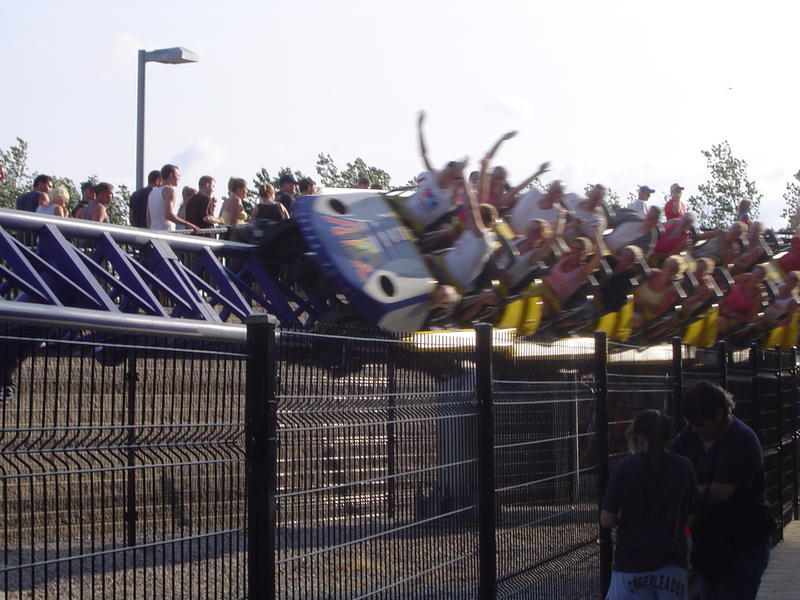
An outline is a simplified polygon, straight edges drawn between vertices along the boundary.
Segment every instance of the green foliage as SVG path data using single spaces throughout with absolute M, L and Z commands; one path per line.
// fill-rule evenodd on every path
M 28 172 L 27 162 L 28 156 L 28 144 L 22 138 L 17 138 L 17 143 L 7 149 L 0 148 L 0 160 L 5 166 L 5 180 L 0 186 L 0 208 L 14 208 L 18 196 L 32 189 L 32 183 L 39 172 Z M 116 186 L 114 199 L 107 209 L 111 223 L 128 225 L 129 203 L 130 193 L 125 185 Z M 81 198 L 79 187 L 72 179 L 55 175 L 50 175 L 53 179 L 53 187 L 61 185 L 68 190 L 70 198 L 66 206 L 68 214 L 77 206 Z M 87 179 L 95 184 L 99 182 L 97 175 L 92 175 Z
M 363 159 L 357 157 L 352 163 L 348 162 L 344 170 L 340 170 L 329 154 L 319 153 L 316 165 L 316 170 L 320 178 L 320 184 L 327 187 L 356 188 L 359 177 L 368 177 L 373 184 L 379 185 L 383 189 L 390 189 L 391 176 L 385 171 L 377 167 L 367 165 Z
M 278 183 L 281 177 L 286 174 L 293 175 L 295 180 L 298 181 L 308 176 L 298 170 L 294 170 L 288 167 L 281 167 L 277 172 L 275 177 L 270 176 L 269 172 L 261 167 L 252 180 L 253 185 L 252 189 L 248 189 L 247 197 L 243 202 L 246 212 L 250 213 L 254 205 L 258 203 L 258 186 L 267 183 L 273 184 L 277 192 L 279 187 Z
M 780 217 L 786 219 L 788 223 L 789 231 L 794 232 L 800 222 L 800 170 L 794 174 L 794 181 L 789 181 L 786 185 L 786 190 L 783 195 L 783 198 L 785 203 L 782 211 Z
M 706 159 L 711 178 L 707 182 L 698 186 L 699 195 L 690 197 L 687 202 L 689 209 L 696 212 L 700 226 L 708 228 L 725 228 L 737 218 L 740 201 L 751 200 L 750 214 L 753 219 L 757 218 L 762 195 L 758 192 L 755 182 L 748 178 L 746 161 L 734 157 L 728 142 L 724 141 L 701 153 Z

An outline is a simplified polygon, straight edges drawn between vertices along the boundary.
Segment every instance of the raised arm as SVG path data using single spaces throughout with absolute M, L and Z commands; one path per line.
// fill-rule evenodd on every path
M 475 193 L 471 186 L 464 180 L 462 171 L 461 185 L 462 185 L 466 195 L 468 205 L 467 216 L 467 228 L 476 235 L 481 235 L 484 233 L 485 229 L 480 213 L 479 203 Z
M 595 246 L 593 258 L 583 267 L 581 278 L 584 279 L 588 278 L 599 266 L 602 260 L 605 247 L 602 237 L 602 233 L 596 231 L 594 240 Z
M 425 118 L 425 111 L 420 111 L 418 118 L 418 135 L 420 152 L 424 166 L 430 173 L 433 169 L 427 154 L 427 149 L 424 138 L 423 130 L 423 126 Z
M 537 171 L 519 184 L 502 195 L 497 203 L 498 208 L 504 208 L 512 206 L 517 194 L 540 176 L 545 173 L 550 169 L 550 162 L 544 162 L 539 167 Z
M 490 163 L 500 146 L 506 141 L 511 139 L 517 135 L 517 131 L 510 131 L 499 138 L 497 142 L 493 145 L 481 161 L 481 166 L 479 182 L 480 197 L 481 201 L 488 198 L 490 189 L 489 184 L 489 179 L 486 178 L 486 174 Z

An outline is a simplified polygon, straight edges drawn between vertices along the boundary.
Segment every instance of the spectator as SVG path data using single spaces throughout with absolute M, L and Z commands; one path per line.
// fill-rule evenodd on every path
M 279 179 L 278 185 L 279 189 L 278 193 L 276 195 L 276 201 L 280 203 L 285 207 L 288 214 L 291 215 L 295 199 L 294 194 L 297 182 L 292 174 L 284 174 Z
M 228 187 L 229 195 L 223 202 L 220 216 L 224 225 L 230 227 L 245 223 L 247 219 L 243 204 L 243 200 L 247 195 L 247 183 L 245 179 L 233 177 L 229 179 Z
M 370 178 L 365 176 L 358 177 L 356 188 L 359 189 L 370 189 L 372 185 Z
M 159 231 L 173 231 L 176 224 L 180 224 L 197 231 L 197 226 L 175 215 L 175 205 L 177 196 L 176 187 L 180 179 L 180 172 L 177 166 L 166 163 L 161 170 L 162 186 L 154 187 L 148 198 L 149 229 Z
M 750 213 L 751 209 L 751 204 L 750 200 L 745 199 L 740 202 L 738 209 L 737 221 L 743 222 L 747 225 L 750 225 L 751 221 Z
M 656 191 L 645 184 L 644 186 L 639 186 L 638 191 L 638 197 L 629 204 L 627 208 L 635 211 L 643 215 L 647 213 L 649 209 L 648 202 L 651 194 Z
M 129 218 L 130 225 L 135 227 L 144 228 L 148 228 L 147 213 L 148 199 L 153 188 L 161 186 L 162 182 L 161 173 L 157 170 L 153 170 L 148 175 L 148 186 L 135 191 L 131 196 L 129 206 L 130 207 Z
M 53 187 L 53 181 L 51 177 L 46 175 L 38 175 L 34 180 L 33 190 L 23 194 L 17 197 L 15 205 L 17 209 L 31 212 L 35 212 L 40 205 L 46 205 L 48 200 L 47 195 Z
M 201 229 L 213 226 L 223 221 L 214 216 L 214 209 L 216 204 L 216 200 L 213 195 L 215 188 L 215 182 L 214 178 L 208 175 L 200 176 L 198 183 L 198 192 L 193 195 L 187 203 L 185 216 L 186 220 Z
M 315 182 L 310 178 L 306 177 L 301 179 L 298 183 L 298 188 L 300 196 L 311 195 L 315 195 L 317 190 Z
M 286 220 L 290 218 L 286 208 L 275 200 L 275 189 L 271 184 L 267 183 L 258 186 L 259 203 L 254 206 L 251 216 L 252 220 L 259 219 L 264 219 L 274 221 Z
M 82 182 L 80 188 L 81 190 L 81 200 L 77 206 L 72 210 L 69 216 L 75 218 L 83 218 L 86 206 L 95 201 L 96 197 L 94 184 L 90 181 Z
M 684 188 L 677 183 L 673 183 L 670 188 L 670 199 L 665 203 L 664 211 L 665 219 L 669 220 L 679 218 L 684 215 L 687 211 L 686 205 L 681 202 L 681 198 Z
M 62 185 L 58 185 L 50 191 L 50 200 L 49 204 L 37 207 L 36 213 L 45 214 L 62 217 L 66 217 L 67 214 L 65 206 L 69 200 L 69 193 L 66 187 Z
M 94 187 L 96 198 L 94 202 L 88 204 L 84 209 L 82 218 L 103 223 L 109 223 L 110 221 L 106 207 L 110 204 L 113 199 L 114 191 L 114 186 L 108 183 L 102 182 Z
M 692 464 L 687 458 L 668 451 L 669 433 L 669 419 L 657 410 L 644 410 L 636 415 L 627 432 L 628 445 L 632 454 L 616 463 L 611 474 L 602 504 L 600 523 L 605 528 L 617 527 L 617 533 L 611 582 L 606 599 L 613 600 L 635 598 L 671 599 L 688 598 L 687 561 L 687 541 L 684 531 L 693 518 L 697 503 L 697 485 Z
M 672 443 L 672 450 L 686 457 L 692 462 L 697 473 L 699 505 L 697 522 L 692 526 L 693 547 L 692 562 L 701 575 L 702 594 L 704 599 L 729 599 L 754 600 L 768 561 L 774 523 L 771 518 L 765 492 L 766 478 L 761 443 L 753 430 L 732 414 L 735 404 L 733 396 L 717 385 L 702 380 L 684 393 L 683 412 L 688 424 Z
M 189 186 L 185 186 L 182 188 L 181 195 L 182 201 L 180 207 L 178 208 L 177 215 L 179 218 L 185 220 L 186 210 L 188 203 L 191 198 L 197 194 L 197 190 Z M 180 224 L 176 224 L 176 229 L 187 229 L 184 225 Z

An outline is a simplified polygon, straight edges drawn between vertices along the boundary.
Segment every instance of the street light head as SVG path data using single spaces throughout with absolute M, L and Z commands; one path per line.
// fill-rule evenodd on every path
M 157 62 L 167 64 L 180 64 L 194 62 L 198 62 L 199 59 L 196 53 L 183 47 L 172 47 L 174 48 L 159 49 L 143 53 L 145 62 Z

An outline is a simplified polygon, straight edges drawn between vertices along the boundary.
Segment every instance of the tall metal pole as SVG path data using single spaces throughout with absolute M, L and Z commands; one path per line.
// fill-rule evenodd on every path
M 136 143 L 136 189 L 140 189 L 144 187 L 144 129 L 145 107 L 145 76 L 146 54 L 146 50 L 138 50 L 138 70 L 137 93 L 137 120 Z

